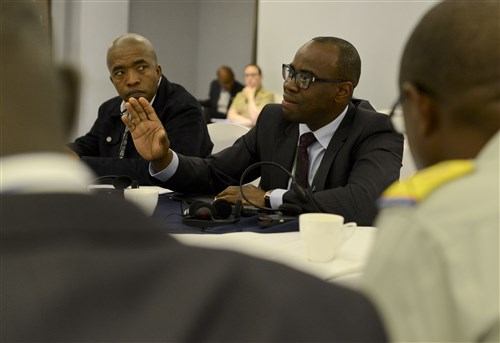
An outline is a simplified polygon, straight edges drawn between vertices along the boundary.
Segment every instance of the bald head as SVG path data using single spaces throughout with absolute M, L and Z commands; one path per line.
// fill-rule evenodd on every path
M 34 2 L 18 1 L 2 1 L 0 24 L 1 28 L 1 45 L 0 112 L 0 154 L 5 155 L 36 151 L 42 151 L 61 150 L 64 143 L 65 129 L 62 111 L 63 98 L 57 85 L 51 59 L 50 48 L 46 31 L 42 27 Z
M 223 88 L 230 92 L 233 88 L 235 84 L 235 80 L 233 70 L 228 66 L 222 65 L 224 66 L 219 67 L 217 71 L 217 77 L 220 84 Z
M 217 76 L 218 76 L 222 74 L 229 75 L 229 76 L 234 78 L 234 74 L 233 70 L 229 66 L 223 65 L 224 66 L 220 66 L 217 71 Z
M 146 38 L 140 35 L 132 33 L 128 33 L 121 36 L 115 39 L 112 44 L 108 49 L 107 54 L 107 60 L 108 68 L 110 68 L 112 56 L 113 52 L 118 49 L 125 50 L 131 47 L 135 47 L 137 46 L 142 47 L 145 53 L 151 57 L 155 64 L 157 63 L 157 57 L 156 52 L 151 42 Z
M 128 101 L 132 97 L 136 98 L 143 97 L 151 102 L 156 93 L 162 72 L 162 68 L 157 62 L 157 56 L 152 44 L 149 40 L 139 35 L 129 33 L 115 39 L 112 44 L 107 53 L 107 64 L 110 75 L 110 79 L 119 95 L 124 101 Z

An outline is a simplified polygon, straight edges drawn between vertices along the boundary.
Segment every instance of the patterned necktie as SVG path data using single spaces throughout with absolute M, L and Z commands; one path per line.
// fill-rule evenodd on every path
M 304 188 L 308 188 L 308 181 L 309 161 L 309 157 L 307 149 L 310 145 L 317 140 L 312 132 L 308 132 L 301 135 L 300 139 L 298 155 L 297 159 L 295 177 L 296 175 L 296 183 L 300 186 Z

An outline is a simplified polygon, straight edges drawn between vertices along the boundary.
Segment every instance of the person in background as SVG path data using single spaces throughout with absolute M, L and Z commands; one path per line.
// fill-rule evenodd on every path
M 380 229 L 365 270 L 363 288 L 375 303 L 383 316 L 391 341 L 396 342 L 499 342 L 500 319 L 499 310 L 499 289 L 500 172 L 499 168 L 500 124 L 500 1 L 444 1 L 434 6 L 419 22 L 406 44 L 400 65 L 399 84 L 405 127 L 411 150 L 420 170 L 413 177 L 389 188 L 381 199 L 382 209 L 375 225 Z
M 227 119 L 236 123 L 251 127 L 255 126 L 258 116 L 265 105 L 274 102 L 274 94 L 262 87 L 262 72 L 260 67 L 254 64 L 250 64 L 245 67 L 244 72 L 245 87 L 237 94 L 227 113 Z
M 0 0 L 0 27 L 1 56 L 0 149 L 0 219 L 1 303 L 1 342 L 327 342 L 385 342 L 385 335 L 375 310 L 362 294 L 327 283 L 284 266 L 235 253 L 184 246 L 162 231 L 158 224 L 132 205 L 120 198 L 86 193 L 86 183 L 93 176 L 87 166 L 64 152 L 63 146 L 70 119 L 67 105 L 74 102 L 63 99 L 67 94 L 55 78 L 47 33 L 41 26 L 35 2 Z M 18 80 L 30 80 L 30 101 L 26 101 L 26 84 Z M 40 115 L 40 104 L 44 107 L 44 116 Z
M 139 35 L 130 33 L 121 36 L 114 40 L 107 53 L 107 64 L 110 75 L 110 79 L 118 92 L 117 96 L 105 102 L 100 106 L 97 119 L 89 132 L 67 146 L 91 167 L 98 176 L 117 175 L 126 175 L 138 181 L 139 184 L 148 184 L 147 162 L 141 158 L 130 139 L 129 134 L 120 118 L 125 111 L 124 103 L 131 98 L 143 97 L 151 102 L 164 126 L 169 133 L 172 145 L 187 155 L 192 156 L 204 157 L 210 154 L 213 146 L 208 133 L 200 105 L 196 99 L 181 86 L 170 82 L 162 73 L 162 68 L 157 62 L 157 56 L 154 48 L 150 41 Z
M 253 204 L 277 209 L 283 204 L 290 205 L 304 212 L 327 212 L 342 215 L 346 221 L 354 221 L 361 225 L 371 225 L 376 214 L 376 200 L 389 185 L 398 179 L 401 166 L 403 146 L 403 136 L 395 132 L 387 115 L 376 112 L 367 101 L 352 98 L 354 89 L 358 83 L 361 72 L 361 62 L 358 52 L 351 43 L 336 37 L 316 37 L 302 46 L 297 52 L 292 62 L 282 66 L 284 97 L 282 104 L 268 104 L 262 111 L 255 126 L 230 147 L 205 159 L 184 156 L 171 149 L 168 136 L 154 110 L 145 98 L 131 99 L 125 105 L 132 117 L 122 116 L 130 131 L 136 147 L 143 158 L 150 161 L 150 170 L 152 181 L 167 188 L 187 194 L 217 194 L 217 198 L 233 202 L 243 200 L 239 185 L 241 176 L 257 162 L 274 162 L 292 174 L 297 184 L 309 193 L 296 192 L 297 187 L 291 187 L 291 176 L 274 166 L 265 165 L 246 174 L 245 184 L 261 177 L 260 188 L 250 184 L 243 187 L 246 198 Z
M 244 86 L 235 79 L 233 71 L 229 66 L 223 65 L 217 69 L 217 79 L 212 81 L 210 85 L 209 95 L 209 99 L 200 101 L 200 104 L 203 106 L 207 123 L 210 123 L 212 118 L 222 119 L 226 119 L 227 112 L 236 94 L 242 90 Z

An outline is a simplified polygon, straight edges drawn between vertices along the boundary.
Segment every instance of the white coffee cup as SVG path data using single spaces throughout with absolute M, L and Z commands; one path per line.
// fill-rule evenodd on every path
M 138 207 L 142 209 L 146 215 L 151 216 L 155 209 L 158 202 L 159 193 L 157 189 L 151 188 L 128 188 L 124 190 L 124 198 L 129 201 L 135 203 Z
M 342 244 L 352 236 L 357 225 L 353 222 L 344 224 L 344 218 L 339 215 L 324 213 L 308 213 L 299 215 L 299 226 L 301 237 L 305 244 L 307 259 L 312 262 L 329 262 L 335 258 Z

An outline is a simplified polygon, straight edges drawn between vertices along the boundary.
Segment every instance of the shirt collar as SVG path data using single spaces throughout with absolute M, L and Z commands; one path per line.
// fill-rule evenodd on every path
M 6 156 L 0 158 L 0 193 L 62 193 L 88 193 L 87 186 L 95 176 L 88 167 L 81 162 L 74 158 L 62 153 L 46 152 L 48 153 L 30 153 Z
M 321 145 L 325 149 L 327 149 L 329 143 L 334 134 L 347 113 L 348 107 L 347 105 L 346 107 L 338 117 L 326 125 L 315 131 L 313 133 L 316 139 Z M 306 124 L 300 122 L 299 127 L 299 140 L 301 135 L 308 132 L 312 132 Z

